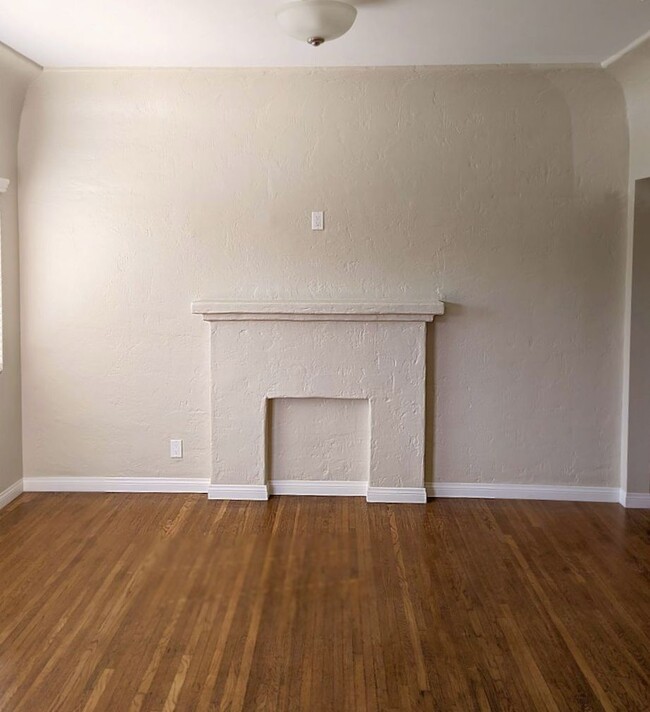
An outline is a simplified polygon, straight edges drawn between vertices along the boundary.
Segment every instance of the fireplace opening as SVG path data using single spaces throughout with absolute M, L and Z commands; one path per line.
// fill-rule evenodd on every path
M 267 415 L 267 476 L 269 481 L 346 482 L 367 482 L 369 478 L 370 458 L 370 402 L 366 399 L 328 398 L 305 397 L 301 398 L 274 398 L 269 400 Z

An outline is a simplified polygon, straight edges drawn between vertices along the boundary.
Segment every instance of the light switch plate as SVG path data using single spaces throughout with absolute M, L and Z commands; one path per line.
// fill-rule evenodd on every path
M 320 231 L 324 230 L 324 215 L 323 211 L 315 211 L 311 213 L 311 226 L 312 230 L 316 231 Z
M 170 442 L 170 458 L 183 458 L 183 441 L 179 439 L 171 439 Z

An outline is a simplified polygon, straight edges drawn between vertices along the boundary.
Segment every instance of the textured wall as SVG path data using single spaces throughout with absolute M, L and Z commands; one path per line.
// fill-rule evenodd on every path
M 650 178 L 637 181 L 635 206 L 631 311 L 629 432 L 628 491 L 646 493 L 650 491 Z
M 602 69 L 500 68 L 405 69 L 154 71 L 45 71 L 32 88 L 27 101 L 21 151 L 21 188 L 25 473 L 29 475 L 125 475 L 206 476 L 209 472 L 208 327 L 188 309 L 199 298 L 389 300 L 428 300 L 441 296 L 449 305 L 430 333 L 428 469 L 437 480 L 605 485 L 617 484 L 627 162 L 627 132 L 621 87 Z M 326 210 L 326 232 L 309 231 L 309 210 Z M 168 459 L 168 438 L 185 438 L 185 459 Z
M 634 50 L 628 53 L 610 67 L 608 71 L 616 77 L 622 86 L 625 96 L 629 121 L 630 147 L 630 168 L 632 179 L 650 177 L 650 40 L 648 40 Z
M 11 183 L 8 192 L 0 196 L 2 277 L 0 281 L 2 288 L 2 310 L 3 366 L 0 375 L 0 492 L 20 479 L 22 475 L 20 363 L 19 298 L 18 235 L 16 196 L 17 192 L 17 148 L 20 117 L 27 85 L 39 71 L 36 66 L 0 44 L 0 177 L 9 179 Z
M 275 320 L 270 321 L 219 321 L 213 323 L 211 336 L 213 432 L 213 483 L 223 485 L 242 484 L 263 485 L 268 474 L 265 427 L 268 422 L 267 399 L 306 397 L 312 399 L 312 418 L 319 419 L 318 398 L 368 399 L 370 420 L 369 463 L 360 479 L 367 480 L 371 487 L 392 487 L 424 488 L 425 374 L 426 326 L 424 322 L 402 321 L 331 321 Z M 305 471 L 300 479 L 310 479 L 310 453 L 303 451 L 299 458 L 305 462 Z M 277 464 L 279 443 L 277 438 L 271 442 Z M 344 479 L 332 472 L 325 479 Z
M 625 303 L 622 429 L 622 484 L 629 492 L 646 493 L 650 492 L 650 468 L 645 457 L 647 451 L 650 404 L 643 385 L 650 377 L 650 367 L 645 359 L 647 343 L 650 337 L 646 312 L 650 312 L 646 284 L 650 282 L 650 264 L 647 253 L 647 208 L 646 201 L 647 185 L 641 180 L 650 177 L 650 39 L 613 64 L 609 69 L 621 84 L 627 105 L 630 164 Z M 635 195 L 643 201 L 635 216 Z M 637 230 L 635 218 L 642 221 Z
M 270 411 L 270 461 L 269 474 L 271 480 L 358 481 L 367 482 L 370 468 L 370 412 L 368 399 L 310 398 L 274 398 Z

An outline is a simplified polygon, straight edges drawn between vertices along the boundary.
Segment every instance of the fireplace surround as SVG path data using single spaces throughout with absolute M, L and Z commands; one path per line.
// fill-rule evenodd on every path
M 365 494 L 369 502 L 426 502 L 424 482 L 426 337 L 427 323 L 444 312 L 444 303 L 414 304 L 373 303 L 278 303 L 201 301 L 192 304 L 192 310 L 210 324 L 212 473 L 208 496 L 215 499 L 267 499 L 270 494 Z M 357 471 L 351 481 L 299 479 L 278 482 L 270 480 L 271 406 L 276 399 L 327 399 L 364 400 L 369 407 L 367 471 L 361 476 Z M 305 452 L 305 458 L 313 458 L 313 452 Z M 308 441 L 318 441 L 315 433 Z

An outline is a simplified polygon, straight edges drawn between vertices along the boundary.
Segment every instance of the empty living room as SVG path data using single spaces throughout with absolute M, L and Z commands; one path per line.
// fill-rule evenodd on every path
M 0 0 L 0 712 L 648 712 L 650 708 L 650 0 L 190 0 Z

